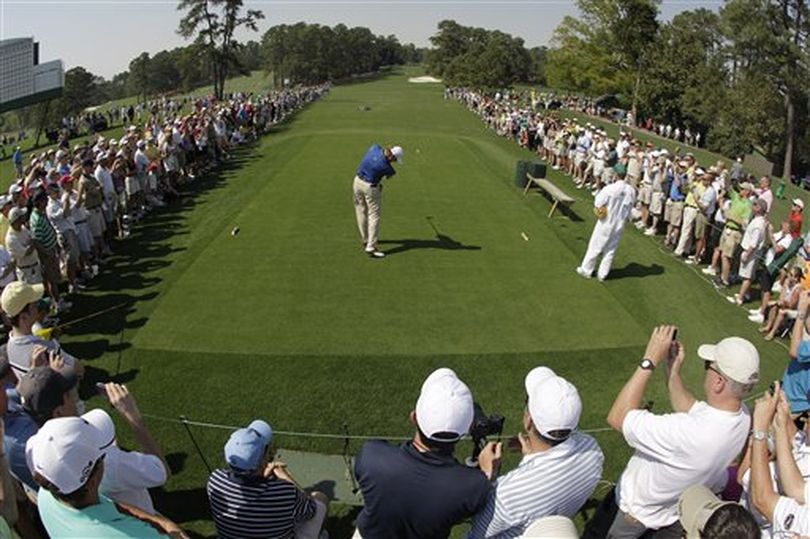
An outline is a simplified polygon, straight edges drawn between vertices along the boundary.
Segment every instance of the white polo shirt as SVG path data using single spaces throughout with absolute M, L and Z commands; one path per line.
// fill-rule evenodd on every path
M 651 529 L 659 529 L 678 521 L 677 501 L 680 495 L 689 485 L 702 484 L 716 492 L 722 490 L 727 480 L 727 468 L 743 449 L 750 427 L 750 415 L 744 404 L 737 412 L 728 412 L 711 407 L 705 402 L 698 400 L 687 413 L 655 415 L 645 410 L 634 410 L 628 413 L 623 424 L 623 433 L 627 442 L 635 451 L 617 484 L 616 499 L 620 509 Z
M 162 461 L 157 456 L 133 451 L 123 451 L 114 444 L 105 451 L 104 473 L 100 487 L 102 493 L 117 502 L 125 503 L 139 508 L 151 514 L 156 514 L 151 498 L 147 489 L 164 485 L 167 479 L 167 473 Z

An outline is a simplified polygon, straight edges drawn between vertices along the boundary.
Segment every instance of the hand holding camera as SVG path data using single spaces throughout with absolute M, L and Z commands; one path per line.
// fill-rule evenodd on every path
M 673 348 L 673 344 L 677 339 L 678 327 L 671 325 L 663 325 L 655 328 L 653 331 L 644 354 L 644 358 L 651 360 L 656 367 L 662 362 L 669 359 Z

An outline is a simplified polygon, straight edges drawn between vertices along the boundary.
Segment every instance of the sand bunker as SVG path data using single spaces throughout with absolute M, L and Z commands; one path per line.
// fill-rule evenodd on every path
M 419 77 L 413 77 L 408 79 L 409 82 L 414 83 L 438 83 L 442 82 L 441 80 L 431 76 L 421 76 Z

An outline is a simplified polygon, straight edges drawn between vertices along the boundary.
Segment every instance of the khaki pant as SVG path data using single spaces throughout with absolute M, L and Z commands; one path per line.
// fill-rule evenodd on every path
M 366 250 L 372 250 L 377 248 L 378 237 L 381 199 L 381 185 L 373 186 L 355 175 L 353 186 L 353 195 L 357 221 L 362 240 L 365 245 Z

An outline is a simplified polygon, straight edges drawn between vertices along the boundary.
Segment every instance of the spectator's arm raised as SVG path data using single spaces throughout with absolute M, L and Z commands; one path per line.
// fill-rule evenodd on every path
M 639 365 L 632 376 L 625 385 L 615 400 L 609 413 L 607 420 L 610 426 L 619 432 L 623 432 L 623 422 L 630 411 L 640 409 L 646 386 L 653 373 L 654 368 L 669 357 L 676 328 L 670 325 L 665 325 L 654 328 L 643 358 L 651 363 L 652 368 L 645 368 Z
M 777 390 L 778 400 L 773 426 L 776 440 L 776 452 L 779 477 L 785 495 L 791 497 L 801 504 L 806 504 L 804 491 L 805 481 L 797 465 L 792 451 L 793 439 L 790 425 L 793 421 L 791 417 L 788 401 L 783 391 Z
M 767 432 L 773 420 L 779 397 L 777 392 L 781 390 L 777 381 L 775 396 L 766 391 L 764 396 L 757 400 L 753 416 L 753 438 L 751 454 L 751 483 L 750 488 L 752 501 L 757 510 L 770 521 L 772 522 L 779 495 L 773 490 L 769 464 L 767 441 Z
M 791 338 L 790 356 L 794 359 L 798 357 L 799 347 L 803 339 L 804 333 L 804 329 L 808 312 L 808 308 L 810 308 L 810 291 L 803 291 L 800 296 L 798 304 L 798 311 Z
M 683 344 L 677 341 L 673 341 L 667 363 L 667 384 L 671 406 L 675 412 L 688 412 L 696 402 L 695 398 L 686 388 L 681 377 L 680 372 L 685 357 L 685 353 Z

